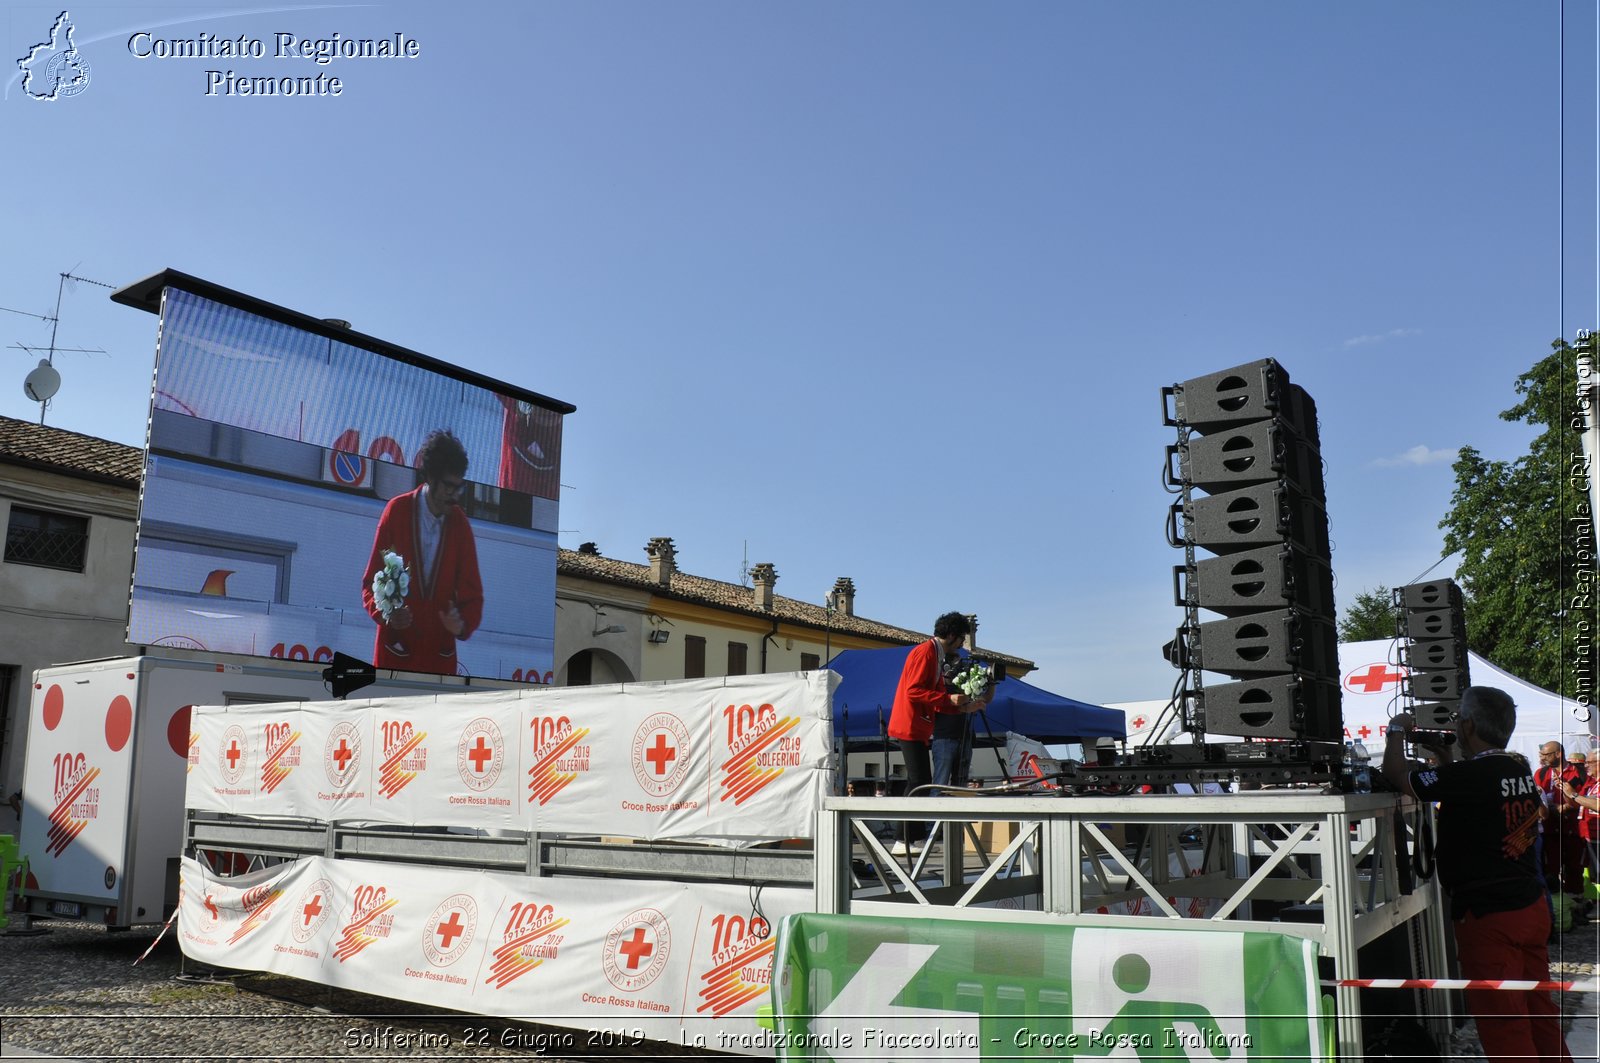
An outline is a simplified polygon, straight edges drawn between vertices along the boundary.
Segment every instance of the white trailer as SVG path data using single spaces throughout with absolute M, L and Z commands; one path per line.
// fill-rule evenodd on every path
M 190 722 L 191 706 L 322 700 L 329 696 L 321 677 L 322 665 L 287 661 L 270 663 L 221 655 L 208 658 L 137 656 L 61 665 L 35 672 L 25 761 L 19 849 L 27 868 L 23 914 L 81 919 L 116 927 L 162 922 L 176 905 L 186 778 L 195 761 Z M 412 676 L 382 679 L 361 691 L 360 697 L 461 691 L 461 678 Z M 474 687 L 502 688 L 519 684 L 473 680 Z

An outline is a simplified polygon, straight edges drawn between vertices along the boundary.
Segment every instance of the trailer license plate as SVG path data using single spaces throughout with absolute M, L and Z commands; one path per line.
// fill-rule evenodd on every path
M 82 913 L 81 905 L 77 902 L 51 901 L 50 910 L 52 914 L 64 917 L 79 917 Z

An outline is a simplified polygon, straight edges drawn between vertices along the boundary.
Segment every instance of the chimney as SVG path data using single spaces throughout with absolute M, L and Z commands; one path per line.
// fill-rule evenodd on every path
M 655 537 L 650 539 L 645 548 L 650 560 L 651 579 L 662 588 L 669 587 L 672 575 L 676 572 L 674 543 L 670 537 Z
M 754 607 L 764 611 L 771 611 L 773 607 L 774 588 L 778 575 L 773 564 L 768 562 L 755 564 L 750 571 L 753 582 Z
M 848 577 L 841 577 L 836 580 L 831 596 L 834 610 L 842 613 L 847 616 L 855 616 L 854 607 L 855 587 L 852 580 Z
M 976 614 L 964 614 L 969 624 L 969 632 L 967 642 L 967 646 L 969 653 L 976 654 L 977 646 L 978 618 Z

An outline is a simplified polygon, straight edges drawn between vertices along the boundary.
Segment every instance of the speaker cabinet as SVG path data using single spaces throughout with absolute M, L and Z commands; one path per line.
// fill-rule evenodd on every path
M 1293 675 L 1276 675 L 1258 679 L 1208 686 L 1202 691 L 1206 733 L 1246 737 L 1338 742 L 1343 740 L 1343 727 L 1338 685 Z

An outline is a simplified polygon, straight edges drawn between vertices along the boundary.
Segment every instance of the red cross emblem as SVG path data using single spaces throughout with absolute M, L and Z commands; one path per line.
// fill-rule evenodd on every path
M 230 746 L 226 753 L 226 757 L 229 763 L 230 768 L 237 766 L 237 762 L 241 754 L 238 745 L 237 740 L 230 742 Z
M 483 773 L 485 763 L 492 757 L 492 750 L 487 746 L 484 736 L 478 735 L 474 748 L 466 755 L 473 763 L 474 769 L 479 775 Z
M 1364 724 L 1356 730 L 1356 734 L 1364 741 L 1371 733 L 1370 729 Z
M 1141 729 L 1145 726 L 1147 722 L 1146 718 L 1141 715 L 1132 720 L 1132 724 L 1135 729 Z
M 333 755 L 341 773 L 354 755 L 350 749 L 346 739 L 341 737 L 339 745 Z
M 650 956 L 654 950 L 654 945 L 644 940 L 645 932 L 643 927 L 635 927 L 631 938 L 622 942 L 619 946 L 619 951 L 627 957 L 627 965 L 629 970 L 637 970 L 642 960 Z
M 649 761 L 657 775 L 666 775 L 669 764 L 678 757 L 676 747 L 669 745 L 665 733 L 657 733 L 653 747 L 644 754 L 644 758 Z
M 323 910 L 320 904 L 320 894 L 316 894 L 303 908 L 304 920 L 304 925 L 309 926 L 314 918 Z
M 452 911 L 449 920 L 439 923 L 436 927 L 435 932 L 441 938 L 441 947 L 444 951 L 449 949 L 454 938 L 465 931 L 465 927 L 460 923 L 460 911 Z
M 1372 664 L 1363 671 L 1352 671 L 1345 679 L 1346 688 L 1354 692 L 1369 693 L 1376 693 L 1388 686 L 1397 684 L 1406 676 L 1403 670 L 1390 671 L 1386 664 Z

